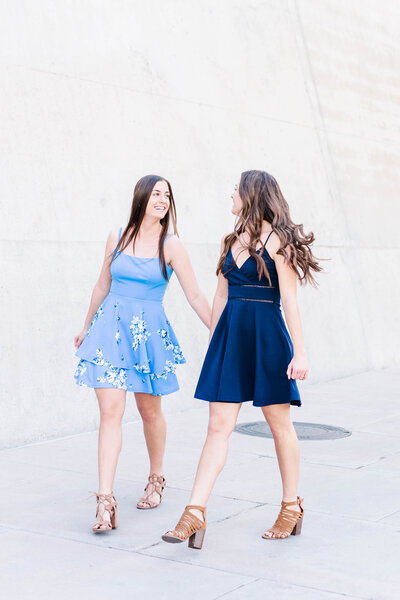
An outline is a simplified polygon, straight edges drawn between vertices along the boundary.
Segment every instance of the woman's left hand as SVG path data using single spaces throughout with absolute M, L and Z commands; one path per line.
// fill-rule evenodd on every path
M 288 366 L 287 373 L 288 379 L 295 379 L 304 380 L 308 375 L 308 362 L 306 356 L 294 356 Z

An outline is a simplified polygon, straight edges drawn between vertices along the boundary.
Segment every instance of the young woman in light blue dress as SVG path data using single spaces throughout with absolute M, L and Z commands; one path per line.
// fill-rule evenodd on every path
M 171 275 L 174 271 L 189 303 L 206 326 L 210 327 L 211 309 L 205 296 L 199 287 L 187 253 L 177 234 L 175 205 L 171 187 L 168 181 L 156 175 L 148 175 L 139 180 L 135 187 L 129 221 L 126 227 L 112 231 L 108 237 L 102 270 L 93 291 L 90 305 L 82 331 L 75 338 L 76 355 L 80 358 L 75 374 L 76 384 L 94 388 L 100 408 L 100 421 L 98 459 L 99 467 L 99 491 L 95 493 L 97 500 L 96 520 L 92 531 L 99 532 L 109 531 L 117 526 L 117 504 L 113 491 L 113 483 L 122 441 L 121 423 L 126 403 L 126 391 L 133 391 L 142 420 L 150 464 L 150 473 L 144 495 L 136 506 L 141 509 L 155 508 L 160 504 L 165 484 L 163 463 L 166 435 L 166 424 L 161 408 L 161 396 L 172 393 L 179 389 L 175 372 L 177 365 L 186 362 L 172 327 L 165 314 L 162 302 Z M 167 233 L 172 222 L 174 234 Z

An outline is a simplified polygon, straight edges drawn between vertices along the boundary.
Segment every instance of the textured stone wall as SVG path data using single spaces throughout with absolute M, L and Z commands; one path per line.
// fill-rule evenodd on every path
M 213 0 L 82 1 L 18 0 L 0 3 L 0 68 L 2 84 L 0 154 L 4 167 L 1 174 L 1 369 L 3 418 L 0 423 L 0 447 L 89 430 L 96 426 L 98 416 L 93 391 L 75 387 L 72 377 L 75 365 L 73 337 L 80 330 L 100 267 L 108 231 L 127 220 L 134 183 L 143 175 L 154 171 L 171 179 L 177 203 L 179 232 L 191 255 L 200 282 L 211 302 L 216 282 L 214 274 L 221 235 L 232 228 L 230 193 L 242 170 L 262 167 L 276 176 L 290 204 L 293 218 L 316 233 L 316 253 L 327 260 L 318 291 L 300 288 L 299 298 L 311 368 L 310 383 L 399 363 L 397 310 L 400 303 L 398 223 L 399 155 L 399 4 L 393 0 L 297 0 Z M 182 391 L 164 399 L 166 411 L 183 410 L 198 403 L 191 398 L 206 348 L 207 332 L 190 308 L 174 276 L 164 304 L 189 362 L 178 370 Z M 130 398 L 126 419 L 137 418 L 134 399 Z

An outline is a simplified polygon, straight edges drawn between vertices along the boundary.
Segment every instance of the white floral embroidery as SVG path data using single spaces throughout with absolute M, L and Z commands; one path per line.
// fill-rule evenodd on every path
M 166 330 L 164 329 L 158 329 L 157 332 L 163 340 L 165 348 L 168 350 L 172 350 L 174 355 L 174 362 L 183 362 L 184 360 L 183 354 L 181 349 L 179 345 L 174 345 Z
M 151 334 L 147 329 L 146 325 L 144 320 L 138 316 L 133 316 L 130 327 L 131 332 L 133 337 L 132 347 L 135 351 L 141 343 L 146 342 Z M 143 311 L 140 316 L 143 317 Z
M 140 373 L 145 374 L 149 374 L 151 371 L 149 365 L 147 364 L 139 365 L 137 364 L 133 367 Z
M 127 379 L 127 375 L 126 370 L 118 367 L 112 367 L 106 370 L 103 377 L 97 377 L 97 381 L 100 383 L 111 383 L 115 387 L 121 388 L 126 390 L 127 388 L 126 383 Z
M 95 349 L 91 363 L 100 368 L 100 376 L 96 367 L 96 382 L 125 390 L 135 385 L 135 372 L 142 376 L 142 382 L 146 381 L 146 376 L 153 380 L 165 380 L 176 371 L 178 364 L 185 361 L 181 348 L 173 336 L 173 332 L 169 329 L 170 325 L 168 320 L 165 327 L 155 330 L 162 342 L 156 344 L 157 348 L 148 348 L 151 357 L 152 350 L 159 353 L 164 354 L 164 365 L 161 372 L 155 373 L 152 359 L 134 363 L 140 358 L 132 353 L 126 361 L 120 351 L 118 352 L 119 360 L 129 363 L 129 369 L 125 368 L 114 366 L 106 359 L 107 354 L 107 347 L 103 344 Z M 137 351 L 141 344 L 145 343 L 154 332 L 148 330 L 147 325 L 143 317 L 145 313 L 143 310 L 140 314 L 132 315 L 130 326 L 131 335 L 130 342 L 133 351 Z M 115 325 L 114 338 L 118 345 L 122 344 L 124 331 L 119 329 L 119 305 L 115 301 L 114 306 Z M 76 368 L 75 374 L 76 382 L 81 386 L 89 387 L 81 380 L 84 374 L 88 372 L 87 360 L 81 359 Z M 101 306 L 96 313 L 89 328 L 88 333 L 99 318 L 105 314 Z
M 99 366 L 106 366 L 106 367 L 110 365 L 110 363 L 109 363 L 104 359 L 102 350 L 99 348 L 97 349 L 96 350 L 96 354 L 94 358 L 93 359 L 94 364 L 98 365 Z
M 76 378 L 80 377 L 87 369 L 87 368 L 83 360 L 80 360 L 80 361 L 77 366 L 74 376 Z
M 173 349 L 174 356 L 174 360 L 176 363 L 180 363 L 185 362 L 185 360 L 182 351 L 179 346 L 174 346 L 174 351 Z
M 95 323 L 98 319 L 100 317 L 104 315 L 104 312 L 102 307 L 101 305 L 95 314 L 91 322 L 88 330 L 86 334 L 87 338 L 89 336 L 92 329 Z
M 167 331 L 164 329 L 158 329 L 157 332 L 163 340 L 165 348 L 168 350 L 170 350 L 174 348 L 174 345 L 171 340 L 169 336 Z
M 159 379 L 161 378 L 166 379 L 168 374 L 171 373 L 175 373 L 175 371 L 177 367 L 177 363 L 173 363 L 172 361 L 168 360 L 167 360 L 165 364 L 164 368 L 161 374 L 151 373 L 150 375 L 151 379 Z

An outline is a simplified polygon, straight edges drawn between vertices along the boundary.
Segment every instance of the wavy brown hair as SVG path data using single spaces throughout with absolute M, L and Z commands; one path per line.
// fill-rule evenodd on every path
M 285 261 L 296 273 L 301 284 L 309 282 L 314 286 L 318 285 L 312 273 L 323 271 L 312 252 L 311 246 L 315 238 L 312 232 L 305 234 L 302 225 L 295 224 L 291 218 L 288 205 L 275 178 L 267 172 L 258 170 L 242 172 L 238 192 L 243 204 L 243 208 L 235 224 L 234 231 L 226 236 L 224 240 L 224 247 L 217 268 L 217 275 L 221 272 L 228 252 L 235 240 L 239 240 L 240 244 L 244 245 L 240 237 L 245 231 L 249 236 L 249 243 L 243 248 L 256 260 L 259 279 L 265 274 L 271 284 L 270 276 L 265 262 L 256 249 L 259 243 L 262 247 L 261 235 L 263 220 L 268 221 L 280 240 L 280 247 L 277 253 L 283 256 Z
M 170 183 L 163 177 L 156 175 L 146 175 L 139 180 L 135 185 L 129 220 L 112 255 L 112 261 L 133 241 L 133 250 L 135 247 L 135 242 L 146 211 L 147 205 L 154 187 L 158 181 L 164 181 L 168 186 L 170 197 L 170 205 L 166 214 L 160 221 L 162 228 L 161 234 L 159 240 L 158 253 L 161 271 L 165 279 L 168 279 L 164 253 L 164 241 L 169 229 L 170 222 L 172 222 L 174 233 L 178 236 L 177 225 L 176 208 Z

